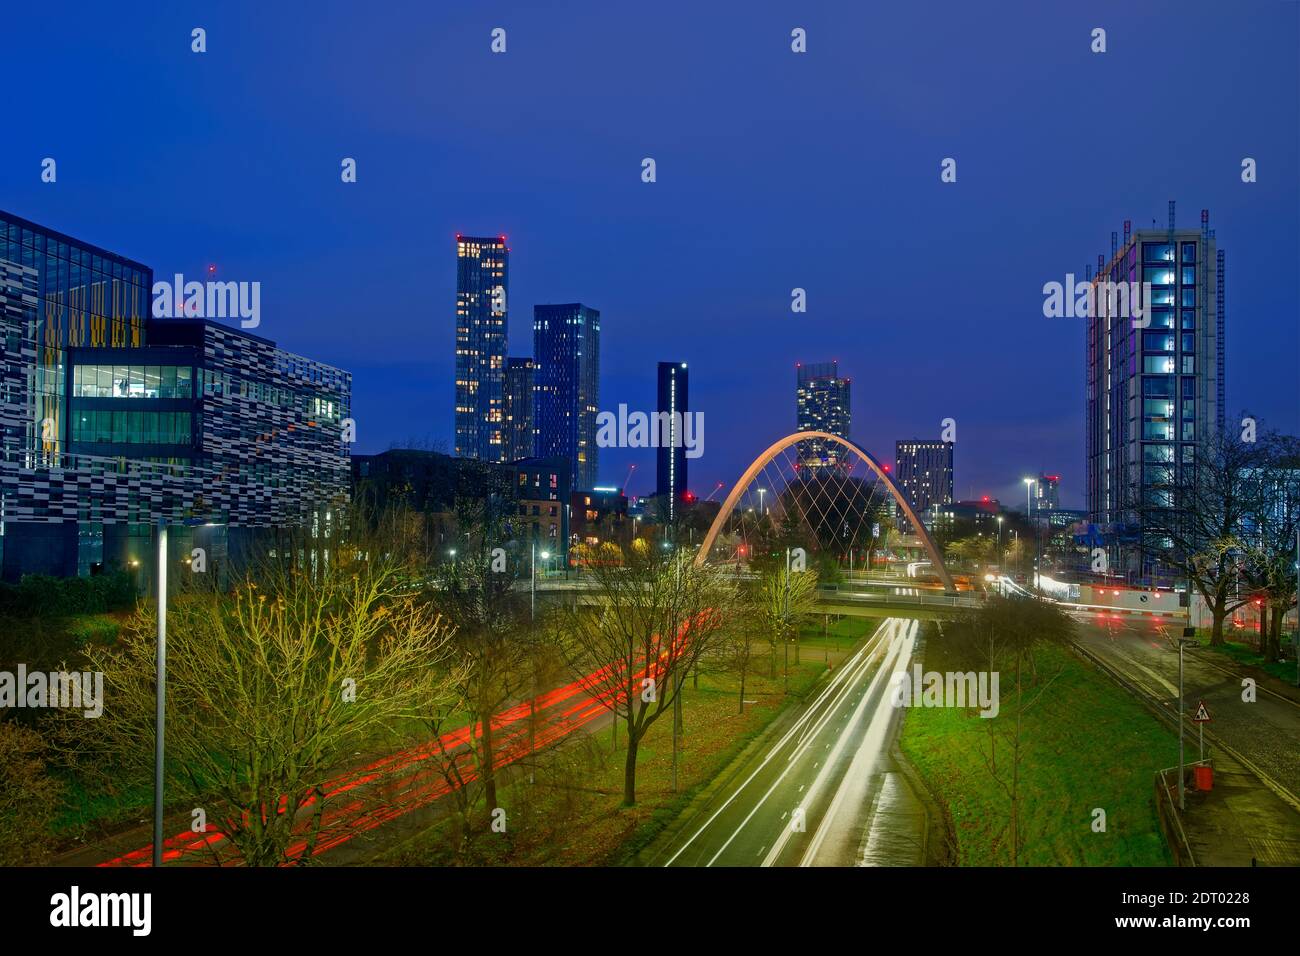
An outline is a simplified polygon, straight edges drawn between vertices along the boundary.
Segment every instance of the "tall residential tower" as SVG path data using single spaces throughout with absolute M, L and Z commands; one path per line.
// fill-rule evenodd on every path
M 592 490 L 598 477 L 598 449 L 596 443 L 596 418 L 599 406 L 600 312 L 578 303 L 535 305 L 534 310 L 535 411 L 536 453 L 539 457 L 559 456 L 569 459 L 574 490 Z
M 1104 526 L 1136 525 L 1141 507 L 1178 507 L 1171 489 L 1186 482 L 1196 464 L 1197 445 L 1224 428 L 1224 261 L 1209 227 L 1208 210 L 1202 210 L 1199 229 L 1177 229 L 1172 200 L 1166 228 L 1133 231 L 1125 221 L 1122 241 L 1112 232 L 1111 257 L 1099 255 L 1093 283 L 1150 283 L 1151 299 L 1141 317 L 1122 312 L 1100 292 L 1095 294 L 1097 306 L 1087 321 L 1086 355 L 1087 506 L 1090 520 Z M 1111 571 L 1146 573 L 1137 549 L 1113 547 L 1109 556 Z
M 482 238 L 457 235 L 457 256 L 455 423 L 455 452 L 458 456 L 497 461 L 504 461 L 506 451 L 504 393 L 507 347 L 508 250 L 504 237 Z
M 689 412 L 689 374 L 686 362 L 658 362 L 656 412 L 668 422 L 667 434 L 662 435 L 656 453 L 656 496 L 666 502 L 668 520 L 674 520 L 677 516 L 680 504 L 688 488 L 688 463 L 682 429 L 685 417 Z
M 895 482 L 906 495 L 917 515 L 926 516 L 932 504 L 950 504 L 953 500 L 953 443 L 939 440 L 912 439 L 896 441 L 896 459 Z
M 506 448 L 505 461 L 513 461 L 532 457 L 535 452 L 535 432 L 534 417 L 535 395 L 535 363 L 532 358 L 510 357 L 507 364 L 504 407 Z
M 798 431 L 819 430 L 847 439 L 850 427 L 850 380 L 838 376 L 838 362 L 797 365 L 796 407 Z M 847 450 L 839 444 L 822 439 L 811 439 L 798 442 L 799 467 L 813 473 L 818 468 L 844 465 L 847 458 Z

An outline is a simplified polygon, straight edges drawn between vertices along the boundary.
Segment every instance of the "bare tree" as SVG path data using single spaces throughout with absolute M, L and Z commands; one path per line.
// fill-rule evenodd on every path
M 764 574 L 757 596 L 759 615 L 764 623 L 770 650 L 770 676 L 774 678 L 776 671 L 776 648 L 797 639 L 799 628 L 811 615 L 815 607 L 818 576 L 815 571 L 793 571 L 781 566 Z
M 1195 464 L 1173 461 L 1143 464 L 1149 478 L 1144 498 L 1139 499 L 1131 492 L 1128 507 L 1138 518 L 1141 529 L 1141 550 L 1145 556 L 1173 569 L 1201 595 L 1212 615 L 1212 644 L 1224 643 L 1224 620 L 1247 599 L 1237 596 L 1238 568 L 1246 519 L 1259 511 L 1260 485 L 1255 476 L 1265 460 L 1261 443 L 1243 442 L 1235 433 L 1218 432 L 1196 444 Z
M 1260 651 L 1268 661 L 1281 658 L 1281 632 L 1283 619 L 1296 600 L 1297 536 L 1300 532 L 1300 439 L 1271 433 L 1259 440 L 1263 452 L 1259 466 L 1249 475 L 1258 488 L 1252 499 L 1255 507 L 1247 517 L 1242 535 L 1242 573 L 1261 603 Z
M 452 712 L 472 716 L 468 746 L 474 762 L 475 789 L 460 789 L 457 799 L 471 801 L 464 805 L 464 834 L 470 834 L 468 813 L 480 789 L 489 815 L 497 809 L 497 722 L 502 709 L 526 696 L 531 700 L 530 659 L 535 644 L 528 622 L 527 599 L 516 586 L 532 556 L 523 544 L 512 539 L 509 500 L 492 495 L 481 499 L 463 498 L 456 503 L 458 524 L 466 539 L 455 560 L 440 566 L 431 598 L 455 626 L 449 648 L 458 676 L 453 685 L 455 703 Z M 431 727 L 437 734 L 446 722 L 447 714 L 433 714 Z M 443 755 L 454 764 L 447 769 L 463 777 L 457 754 Z
M 733 621 L 736 605 L 735 588 L 722 572 L 708 566 L 696 567 L 689 552 L 675 552 L 666 556 L 650 548 L 643 554 L 635 551 L 620 564 L 598 562 L 591 570 L 596 607 L 581 606 L 555 619 L 553 633 L 575 678 L 590 696 L 612 712 L 616 722 L 623 722 L 627 733 L 624 780 L 624 806 L 635 805 L 638 749 L 651 725 L 674 706 L 690 670 L 722 638 Z
M 986 604 L 957 621 L 945 636 L 962 658 L 977 662 L 991 673 L 1009 665 L 1014 670 L 1015 712 L 1009 723 L 1001 715 L 985 719 L 989 748 L 982 753 L 987 771 L 1008 800 L 1012 866 L 1019 865 L 1024 845 L 1020 783 L 1020 772 L 1023 760 L 1023 718 L 1043 697 L 1060 672 L 1040 677 L 1034 658 L 1034 649 L 1042 645 L 1067 645 L 1071 638 L 1073 623 L 1056 605 L 1032 599 L 991 596 Z M 1007 743 L 1011 754 L 1000 763 L 998 749 L 999 739 Z
M 449 627 L 409 589 L 407 570 L 380 539 L 350 536 L 336 540 L 327 558 L 294 548 L 308 560 L 268 564 L 226 596 L 210 592 L 176 596 L 168 610 L 166 791 L 172 803 L 205 809 L 208 830 L 223 833 L 246 865 L 308 864 L 333 827 L 346 826 L 346 820 L 325 814 L 329 781 L 349 768 L 357 755 L 407 741 L 404 730 L 447 696 L 443 672 Z M 81 748 L 79 762 L 109 776 L 146 772 L 154 751 L 156 610 L 147 604 L 126 625 L 116 647 L 90 649 L 88 668 L 105 673 L 105 711 L 92 728 L 67 741 Z

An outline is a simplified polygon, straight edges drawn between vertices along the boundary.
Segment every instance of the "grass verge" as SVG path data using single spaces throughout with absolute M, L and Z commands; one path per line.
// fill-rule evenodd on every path
M 1177 737 L 1097 669 L 1063 649 L 1051 648 L 1035 652 L 1039 676 L 1057 675 L 1045 694 L 1022 715 L 1020 783 L 1022 847 L 1021 866 L 1166 866 L 1173 862 L 1159 828 L 1153 797 L 1152 773 L 1177 761 Z M 1011 865 L 1010 800 L 988 769 L 990 721 L 1002 735 L 1016 721 L 1014 675 L 1001 672 L 1001 708 L 997 718 L 981 719 L 976 712 L 952 708 L 909 708 L 900 741 L 901 750 L 951 816 L 957 842 L 957 863 L 966 866 Z M 931 628 L 927 634 L 925 670 L 967 670 L 945 657 L 942 641 Z M 999 736 L 1000 776 L 1008 780 L 1010 745 Z M 1105 811 L 1105 832 L 1093 831 L 1097 809 Z

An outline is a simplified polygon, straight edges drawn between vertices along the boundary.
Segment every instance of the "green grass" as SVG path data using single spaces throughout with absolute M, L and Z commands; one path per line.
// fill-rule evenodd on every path
M 131 785 L 113 793 L 89 789 L 71 773 L 55 774 L 63 783 L 59 810 L 50 825 L 51 834 L 59 839 L 79 838 L 92 839 L 105 832 L 148 819 L 152 811 L 152 783 Z
M 1040 679 L 1060 672 L 1041 699 L 1023 714 L 1020 792 L 1022 843 L 1021 865 L 1104 866 L 1170 866 L 1171 860 L 1157 820 L 1153 794 L 1153 773 L 1177 762 L 1177 737 L 1104 675 L 1063 649 L 1047 649 L 1035 652 Z M 904 723 L 900 747 L 936 796 L 947 806 L 956 833 L 958 864 L 970 866 L 1010 865 L 1010 801 L 989 773 L 984 757 L 989 751 L 989 721 L 970 711 L 947 708 L 910 708 Z M 1004 736 L 1015 723 L 1014 674 L 1005 667 L 1001 672 L 1001 709 L 998 716 L 1000 772 L 1009 768 L 1010 746 Z M 929 631 L 926 670 L 969 670 L 944 658 L 942 638 Z M 1106 833 L 1092 832 L 1095 807 L 1106 811 Z
M 1210 644 L 1211 633 L 1209 629 L 1197 629 L 1197 637 L 1203 648 L 1226 657 L 1237 663 L 1255 667 L 1274 677 L 1292 685 L 1296 684 L 1297 670 L 1295 661 L 1266 661 L 1260 652 L 1244 642 L 1233 639 L 1238 632 L 1229 622 L 1225 624 L 1225 643 L 1217 646 Z M 1284 651 L 1290 641 L 1289 635 L 1283 634 L 1282 644 Z
M 71 638 L 81 647 L 91 644 L 111 645 L 115 642 L 121 629 L 121 619 L 111 614 L 85 614 L 67 619 L 64 626 Z

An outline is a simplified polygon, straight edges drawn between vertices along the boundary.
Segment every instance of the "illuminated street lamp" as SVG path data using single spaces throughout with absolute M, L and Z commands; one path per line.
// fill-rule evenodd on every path
M 1031 487 L 1037 483 L 1037 479 L 1027 477 L 1022 480 L 1026 483 L 1027 505 L 1027 511 L 1026 516 L 1031 526 L 1031 530 L 1034 534 L 1034 552 L 1033 563 L 1031 567 L 1031 585 L 1037 594 L 1037 575 L 1038 543 L 1037 532 L 1033 525 Z
M 998 532 L 999 564 L 999 573 L 1004 575 L 1004 557 L 1002 529 L 1004 518 L 1001 514 L 997 516 Z
M 536 573 L 536 562 L 538 555 L 536 541 L 534 540 L 532 544 L 531 581 L 530 610 L 530 620 L 535 622 Z M 550 557 L 549 551 L 542 551 L 541 556 L 544 561 Z
M 166 624 L 167 616 L 167 580 L 168 518 L 160 517 L 157 523 L 157 636 L 156 653 L 154 803 L 152 865 L 158 867 L 162 866 L 163 844 L 163 770 L 165 751 Z M 201 519 L 189 518 L 182 522 L 185 526 L 192 527 L 212 524 Z M 131 559 L 132 567 L 139 566 L 139 560 Z

